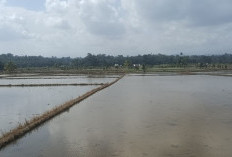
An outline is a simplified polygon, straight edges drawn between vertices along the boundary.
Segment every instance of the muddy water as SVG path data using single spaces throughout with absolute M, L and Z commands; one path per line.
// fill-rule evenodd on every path
M 111 156 L 132 157 L 141 157 L 145 156 L 154 157 L 230 157 L 232 153 L 232 88 L 232 77 L 206 76 L 128 76 L 119 81 L 118 83 L 92 96 L 74 107 L 67 113 L 62 114 L 31 133 L 0 151 L 0 157 L 12 157 L 16 156 L 21 157 L 27 156 L 34 157 L 38 157 L 42 156 L 46 157 L 53 156 L 59 157 L 68 156 L 93 157 L 107 157 Z
M 73 99 L 83 94 L 98 86 L 85 86 L 71 87 L 72 86 L 65 87 L 58 87 L 14 87 L 10 88 L 8 87 L 0 88 L 0 131 L 5 132 L 17 126 L 19 122 L 25 122 L 25 119 L 30 119 L 56 106 L 60 105 L 68 100 Z

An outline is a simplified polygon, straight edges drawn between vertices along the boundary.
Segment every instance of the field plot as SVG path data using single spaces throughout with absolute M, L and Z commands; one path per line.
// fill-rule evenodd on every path
M 15 127 L 20 123 L 24 123 L 25 121 L 30 119 L 43 113 L 53 108 L 79 96 L 99 86 L 93 84 L 101 84 L 110 82 L 119 76 L 113 75 L 115 76 L 81 75 L 75 75 L 67 76 L 63 75 L 59 76 L 48 76 L 26 75 L 11 76 L 5 75 L 1 75 L 0 80 L 0 132 L 4 133 Z M 85 84 L 85 86 L 71 85 L 74 84 Z M 9 87 L 4 87 L 4 85 L 14 85 Z M 31 87 L 27 87 L 27 85 L 32 85 Z M 51 84 L 53 86 L 47 86 Z
M 29 76 L 25 77 L 21 76 L 13 77 L 5 76 L 1 78 L 0 79 L 0 85 L 7 85 L 12 84 L 10 85 L 23 84 L 64 84 L 83 83 L 89 84 L 100 83 L 104 83 L 114 81 L 117 76 L 89 76 L 81 75 L 79 76 Z
M 143 156 L 156 157 L 209 157 L 227 157 L 231 155 L 232 135 L 231 137 L 232 127 L 231 123 L 232 121 L 232 90 L 231 77 L 213 76 L 181 75 L 183 76 L 131 76 L 125 77 L 116 84 L 94 95 L 70 109 L 69 113 L 64 113 L 45 124 L 36 131 L 32 132 L 16 142 L 18 144 L 12 144 L 0 151 L 0 157 L 19 156 L 17 157 L 31 156 L 36 157 L 43 156 L 47 157 L 52 156 L 60 157 L 67 156 L 102 157 L 115 156 L 119 156 L 123 157 L 128 156 L 139 157 Z
M 92 89 L 98 86 L 81 86 L 75 87 L 77 86 L 58 87 L 10 87 L 12 88 L 6 87 L 0 88 L 0 130 L 4 132 L 8 131 L 18 125 L 18 123 L 24 123 L 26 118 L 28 120 L 36 116 L 41 114 L 46 111 L 51 109 L 69 100 L 77 97 L 83 94 Z

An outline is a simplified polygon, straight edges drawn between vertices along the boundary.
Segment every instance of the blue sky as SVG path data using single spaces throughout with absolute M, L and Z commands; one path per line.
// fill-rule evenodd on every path
M 96 54 L 101 53 L 112 55 L 134 55 L 151 53 L 174 54 L 178 54 L 182 52 L 185 54 L 219 54 L 232 52 L 232 15 L 232 0 L 139 0 L 0 0 L 0 53 L 12 53 L 18 55 L 30 55 L 59 56 L 57 57 L 68 56 L 75 57 L 84 56 L 88 53 Z
M 45 10 L 45 0 L 7 0 L 6 3 L 7 6 L 18 7 L 22 7 L 26 9 L 39 11 L 40 10 Z

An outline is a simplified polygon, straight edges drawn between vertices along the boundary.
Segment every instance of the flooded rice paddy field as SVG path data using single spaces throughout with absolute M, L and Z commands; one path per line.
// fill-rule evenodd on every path
M 124 157 L 141 157 L 145 156 L 154 157 L 230 157 L 232 153 L 231 147 L 232 143 L 232 77 L 197 75 L 183 75 L 179 76 L 126 76 L 114 85 L 99 92 L 55 118 L 25 136 L 13 144 L 9 145 L 0 151 L 0 157 L 11 157 L 15 156 L 22 157 L 26 156 L 37 157 L 47 157 L 52 156 L 61 157 L 66 156 L 101 157 L 117 156 Z
M 30 119 L 43 113 L 67 101 L 75 98 L 97 87 L 97 86 L 45 86 L 41 87 L 0 87 L 0 132 L 6 132 L 15 127 L 20 123 L 24 123 L 25 121 Z M 115 79 L 118 75 L 107 76 L 109 75 L 73 75 L 69 76 L 61 75 L 50 76 L 32 75 L 25 74 L 21 75 L 14 75 L 16 76 L 8 75 L 0 75 L 0 85 L 6 85 L 10 84 L 14 85 L 27 84 L 58 84 L 81 83 L 85 83 L 89 84 L 94 83 L 103 83 L 110 82 Z
M 0 77 L 0 85 L 6 85 L 13 84 L 11 85 L 20 84 L 63 84 L 82 83 L 86 83 L 90 84 L 99 83 L 105 83 L 113 81 L 117 76 L 92 76 L 81 75 L 77 76 L 14 76 L 16 77 L 8 76 L 4 76 Z
M 52 109 L 56 106 L 60 105 L 71 99 L 73 99 L 83 94 L 98 86 L 70 86 L 64 87 L 60 86 L 58 87 L 5 87 L 1 87 L 0 90 L 0 131 L 6 132 L 15 127 L 20 123 L 24 123 L 26 118 L 28 120 L 43 113 L 48 110 Z

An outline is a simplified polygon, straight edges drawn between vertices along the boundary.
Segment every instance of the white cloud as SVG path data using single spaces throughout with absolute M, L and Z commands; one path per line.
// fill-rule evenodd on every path
M 146 0 L 142 1 L 138 0 L 134 0 L 136 8 L 141 16 L 153 22 L 160 22 L 177 21 L 186 20 L 191 23 L 197 25 L 203 26 L 204 25 L 210 26 L 214 25 L 218 25 L 232 22 L 232 9 L 231 11 L 232 1 L 230 0 L 223 0 L 219 2 L 218 0 L 174 0 L 176 1 L 170 0 Z
M 54 11 L 57 12 L 62 12 L 66 11 L 66 10 L 68 7 L 68 2 L 65 0 L 46 0 L 45 6 L 47 11 L 54 12 Z
M 0 1 L 0 53 L 11 52 L 17 54 L 54 56 L 70 56 L 75 57 L 80 56 L 84 56 L 88 53 L 106 53 L 116 55 L 120 54 L 129 55 L 136 55 L 140 53 L 178 53 L 181 51 L 188 53 L 201 53 L 207 50 L 212 50 L 215 54 L 217 50 L 226 49 L 231 49 L 230 43 L 232 42 L 232 11 L 230 7 L 232 4 L 231 0 L 223 0 L 219 2 L 215 0 L 175 0 L 177 1 L 169 0 L 99 0 L 46 0 L 45 6 L 45 10 L 35 11 L 24 9 L 26 8 L 5 6 L 4 1 Z
M 100 36 L 106 36 L 110 38 L 115 38 L 119 37 L 125 33 L 125 27 L 123 21 L 123 14 L 122 16 L 123 9 L 121 8 L 120 1 L 116 0 L 109 1 L 103 0 L 96 1 L 90 0 L 80 1 L 80 7 L 79 14 L 81 19 L 83 23 L 86 27 L 89 32 Z

